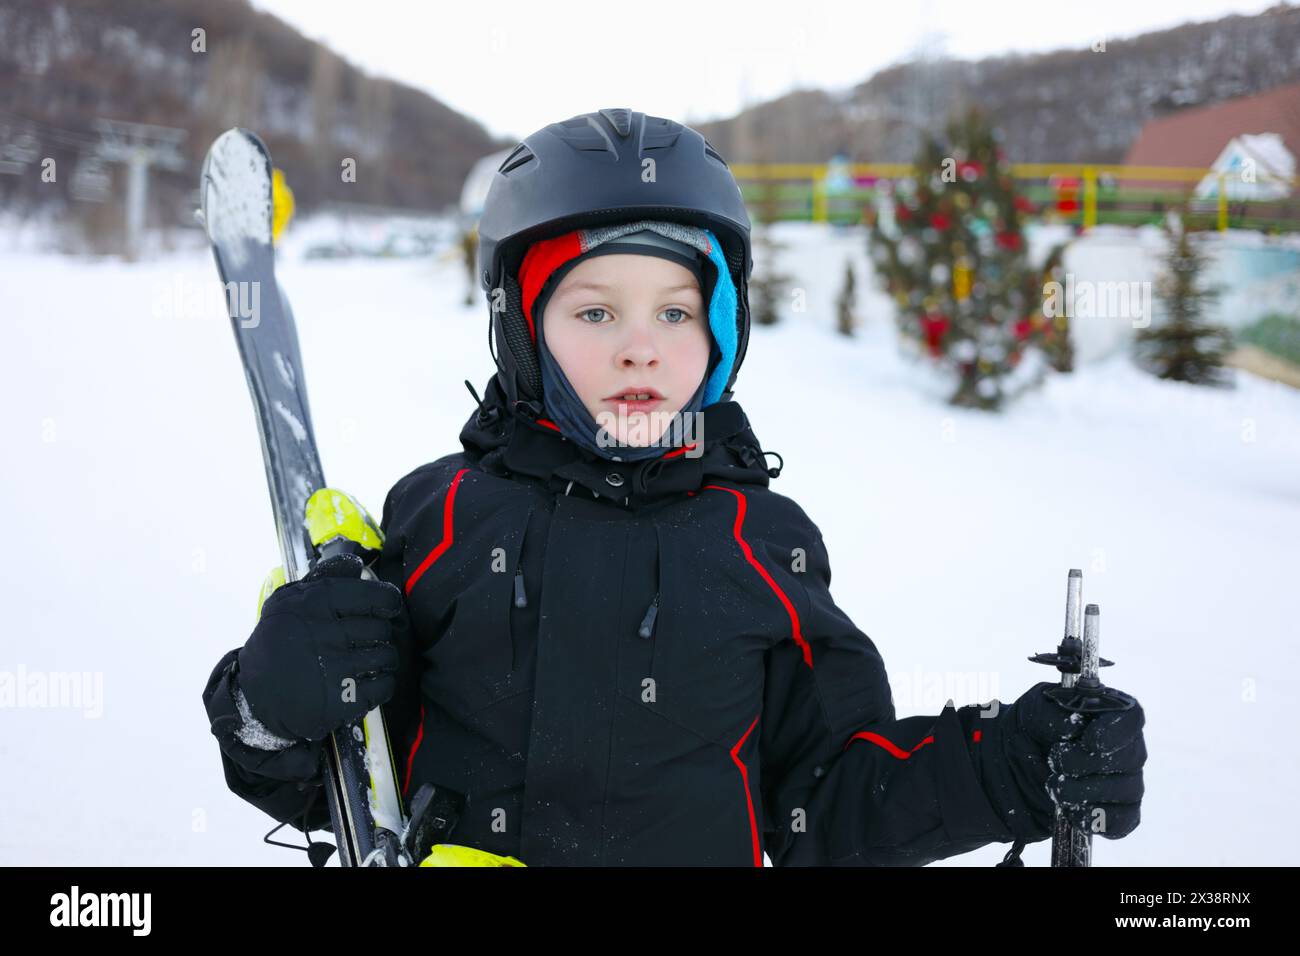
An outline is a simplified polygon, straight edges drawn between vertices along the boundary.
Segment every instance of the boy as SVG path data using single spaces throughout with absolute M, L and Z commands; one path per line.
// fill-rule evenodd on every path
M 464 450 L 421 467 L 397 483 L 385 502 L 376 581 L 359 581 L 360 559 L 276 590 L 247 644 L 219 661 L 204 695 L 232 790 L 279 819 L 309 830 L 328 823 L 318 793 L 321 739 L 382 701 L 397 732 L 406 795 L 430 781 L 466 796 L 453 842 L 534 865 L 761 865 L 765 852 L 774 864 L 921 865 L 996 841 L 1023 844 L 1050 836 L 1055 800 L 1083 827 L 1103 808 L 1106 838 L 1122 837 L 1138 824 L 1145 752 L 1142 708 L 1076 722 L 1035 687 L 1009 707 L 970 706 L 898 720 L 880 653 L 830 598 L 830 563 L 819 529 L 795 502 L 768 489 L 772 470 L 731 390 L 748 343 L 749 222 L 735 181 L 722 158 L 689 126 L 627 110 L 602 110 L 548 126 L 524 140 L 496 173 L 480 223 L 479 272 L 491 306 L 498 372 L 460 436 Z M 358 679 L 356 701 L 340 701 L 337 687 L 346 676 Z

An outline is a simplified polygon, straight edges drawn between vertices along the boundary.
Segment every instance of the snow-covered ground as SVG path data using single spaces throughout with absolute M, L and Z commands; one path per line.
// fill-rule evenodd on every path
M 765 448 L 782 453 L 786 468 L 772 488 L 798 500 L 822 529 L 833 563 L 833 594 L 886 657 L 900 714 L 937 713 L 945 702 L 1008 701 L 1054 673 L 1025 659 L 1060 640 L 1067 569 L 1084 569 L 1084 599 L 1102 606 L 1102 653 L 1117 662 L 1105 678 L 1139 697 L 1148 712 L 1146 790 L 1142 825 L 1124 841 L 1095 840 L 1097 865 L 1300 863 L 1300 837 L 1286 825 L 1297 783 L 1295 574 L 1300 565 L 1300 392 L 1238 373 L 1236 391 L 1205 390 L 1149 379 L 1118 356 L 1051 380 L 1001 417 L 954 410 L 925 396 L 895 345 L 887 301 L 870 280 L 860 235 L 790 225 L 783 266 L 808 293 L 808 308 L 775 328 L 755 328 L 736 392 Z M 208 256 L 187 253 L 135 265 L 14 252 L 0 258 L 5 374 L 0 379 L 1 485 L 10 544 L 1 558 L 0 676 L 74 674 L 75 705 L 0 706 L 0 864 L 307 864 L 304 857 L 260 842 L 273 821 L 228 793 L 199 695 L 217 657 L 247 638 L 262 577 L 278 561 L 252 412 Z M 464 306 L 464 272 L 458 261 L 301 261 L 289 243 L 281 278 L 294 305 L 327 478 L 379 511 L 390 484 L 416 466 L 452 451 L 473 403 L 461 380 L 481 388 L 494 369 L 486 344 L 486 308 Z M 864 329 L 852 342 L 834 334 L 832 305 L 847 256 L 857 264 Z M 991 865 L 1007 848 L 996 845 L 937 865 Z M 1028 865 L 1046 865 L 1046 842 L 1025 850 Z

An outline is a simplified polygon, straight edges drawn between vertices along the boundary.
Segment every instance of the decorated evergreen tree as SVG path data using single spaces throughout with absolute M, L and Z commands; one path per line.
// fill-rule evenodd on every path
M 1165 271 L 1156 282 L 1156 292 L 1163 314 L 1147 328 L 1139 329 L 1135 337 L 1135 354 L 1140 365 L 1162 378 L 1207 385 L 1226 385 L 1232 383 L 1222 363 L 1232 345 L 1231 333 L 1225 328 L 1205 321 L 1205 311 L 1218 297 L 1218 289 L 1204 287 L 1200 280 L 1206 264 L 1206 256 L 1192 230 L 1187 227 L 1185 216 L 1174 214 L 1164 224 L 1169 246 L 1163 258 Z
M 1060 278 L 1063 244 L 1053 249 L 1042 269 L 1029 265 L 1021 218 L 1034 209 L 1029 201 L 1016 193 L 997 133 L 981 113 L 973 109 L 949 123 L 946 143 L 929 138 L 915 162 L 915 177 L 899 181 L 883 212 L 869 216 L 872 258 L 896 304 L 901 337 L 954 376 L 951 404 L 988 409 L 999 409 L 1015 382 L 1027 381 L 1017 368 L 1032 350 L 1063 372 L 1073 366 L 1067 318 L 1048 319 L 1043 316 L 1044 282 Z

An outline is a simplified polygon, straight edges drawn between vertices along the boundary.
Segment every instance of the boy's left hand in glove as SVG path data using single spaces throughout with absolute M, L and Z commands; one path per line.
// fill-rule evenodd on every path
M 1035 782 L 1024 795 L 1041 811 L 1050 815 L 1058 804 L 1075 827 L 1113 840 L 1133 832 L 1140 822 L 1140 805 L 1144 790 L 1142 770 L 1147 754 L 1142 729 L 1146 718 L 1139 702 L 1129 709 L 1092 715 L 1071 713 L 1045 695 L 1044 691 L 1061 686 L 1057 683 L 1041 682 L 1022 695 L 1001 717 L 1007 720 L 1007 757 L 1016 763 L 1016 779 Z

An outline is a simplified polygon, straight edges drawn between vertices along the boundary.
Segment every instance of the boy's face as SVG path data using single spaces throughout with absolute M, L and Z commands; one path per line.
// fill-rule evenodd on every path
M 594 420 L 625 445 L 645 446 L 657 440 L 701 384 L 710 358 L 711 334 L 701 291 L 693 273 L 682 265 L 659 257 L 634 254 L 610 254 L 586 259 L 567 273 L 547 302 L 543 317 L 546 344 Z M 651 392 L 651 401 L 632 401 L 621 397 L 633 392 Z

